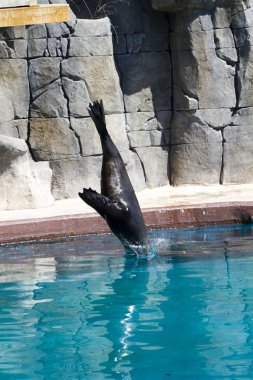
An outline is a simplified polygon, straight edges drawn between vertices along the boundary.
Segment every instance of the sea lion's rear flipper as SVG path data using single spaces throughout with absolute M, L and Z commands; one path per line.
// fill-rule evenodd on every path
M 128 207 L 124 204 L 120 202 L 114 202 L 106 196 L 102 195 L 91 189 L 88 189 L 84 188 L 82 193 L 78 193 L 81 199 L 86 203 L 93 208 L 104 218 L 107 216 L 121 217 L 121 218 L 125 215 L 127 215 L 128 209 Z
M 92 104 L 90 102 L 88 110 L 90 116 L 95 124 L 100 137 L 102 137 L 108 134 L 106 126 L 105 116 L 103 102 L 101 99 L 100 102 L 96 101 Z

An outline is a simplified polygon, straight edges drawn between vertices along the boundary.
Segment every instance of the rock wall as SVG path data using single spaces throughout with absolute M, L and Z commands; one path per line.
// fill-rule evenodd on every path
M 196 1 L 152 0 L 153 7 L 170 13 L 170 33 L 173 80 L 173 118 L 171 126 L 170 168 L 172 185 L 191 183 L 195 184 L 236 183 L 247 183 L 253 181 L 253 147 L 252 143 L 253 123 L 253 52 L 252 48 L 253 40 L 253 0 L 242 1 L 238 0 L 227 1 L 223 0 L 200 0 Z
M 30 110 L 30 124 L 28 142 L 35 160 L 48 160 L 53 171 L 52 191 L 55 199 L 75 197 L 83 186 L 90 186 L 98 190 L 100 189 L 101 149 L 99 138 L 95 128 L 91 120 L 88 116 L 87 106 L 92 99 L 104 99 L 107 116 L 108 127 L 119 148 L 122 152 L 127 152 L 129 147 L 124 122 L 122 93 L 114 61 L 112 39 L 109 19 L 94 20 L 77 20 L 73 25 L 63 24 L 34 26 L 27 29 L 33 36 L 29 54 L 29 79 L 31 95 Z
M 0 46 L 0 60 L 4 81 L 0 82 L 0 92 L 5 106 L 0 125 L 0 134 L 24 139 L 28 145 L 31 158 L 37 162 L 46 161 L 52 170 L 52 193 L 55 199 L 75 197 L 83 186 L 91 187 L 99 191 L 102 154 L 99 137 L 87 111 L 87 106 L 91 100 L 103 98 L 109 132 L 121 153 L 136 191 L 141 190 L 147 186 L 160 186 L 168 183 L 168 160 L 169 126 L 171 115 L 171 65 L 168 50 L 169 37 L 166 16 L 155 11 L 149 6 L 148 14 L 144 13 L 139 1 L 133 3 L 126 9 L 136 17 L 130 18 L 131 22 L 113 37 L 110 19 L 106 18 L 96 20 L 72 18 L 70 23 L 39 25 L 11 28 L 2 30 Z M 14 201 L 9 207 L 17 207 Z M 44 186 L 48 189 L 48 183 Z
M 127 135 L 129 142 L 130 151 L 135 154 L 141 163 L 145 181 L 147 186 L 156 187 L 168 184 L 169 168 L 169 152 L 170 124 L 172 112 L 172 104 L 171 99 L 172 93 L 171 60 L 169 50 L 169 28 L 167 15 L 154 11 L 149 1 L 132 0 L 118 5 L 117 12 L 111 16 L 111 21 L 116 31 L 114 38 L 114 55 L 120 79 L 123 96 Z
M 253 106 L 252 60 L 253 0 L 210 1 L 142 0 L 130 0 L 118 3 L 116 13 L 107 18 L 97 20 L 73 18 L 66 23 L 0 29 L 0 96 L 2 103 L 2 111 L 0 115 L 0 145 L 8 147 L 5 136 L 24 140 L 27 147 L 26 158 L 31 163 L 43 163 L 43 170 L 34 164 L 32 171 L 24 169 L 22 176 L 30 179 L 26 181 L 32 189 L 35 176 L 44 195 L 39 203 L 32 197 L 25 203 L 25 207 L 43 206 L 52 203 L 50 188 L 55 199 L 75 197 L 83 186 L 92 187 L 99 191 L 102 155 L 99 138 L 87 111 L 87 104 L 94 99 L 103 98 L 109 131 L 121 153 L 136 191 L 149 186 L 153 187 L 165 185 L 169 180 L 172 185 L 191 184 L 245 183 L 253 181 L 253 146 L 252 142 Z M 5 183 L 5 194 L 8 194 L 8 182 L 2 180 L 11 172 L 13 178 L 20 178 L 20 169 L 7 160 L 1 166 L 1 189 Z M 16 195 L 9 202 L 0 202 L 0 208 L 19 208 Z M 19 197 L 28 198 L 20 186 Z

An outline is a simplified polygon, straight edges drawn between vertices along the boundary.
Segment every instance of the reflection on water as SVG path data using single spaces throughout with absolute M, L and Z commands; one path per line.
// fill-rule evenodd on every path
M 0 378 L 17 380 L 28 379 L 74 379 L 102 380 L 107 379 L 241 379 L 252 379 L 253 374 L 253 249 L 252 230 L 250 226 L 242 228 L 220 228 L 153 232 L 151 236 L 158 252 L 156 257 L 149 261 L 126 258 L 112 236 L 91 237 L 52 244 L 28 245 L 16 247 L 3 247 L 0 251 Z

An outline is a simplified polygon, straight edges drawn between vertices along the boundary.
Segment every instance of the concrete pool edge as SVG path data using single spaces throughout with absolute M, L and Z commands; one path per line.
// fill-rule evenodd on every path
M 175 206 L 171 206 L 155 208 L 143 208 L 144 219 L 148 230 L 157 229 L 189 228 L 191 227 L 249 223 L 252 221 L 253 209 L 253 201 L 249 202 L 225 202 Z M 109 233 L 110 231 L 106 223 L 98 214 L 92 213 L 86 214 L 73 214 L 58 216 L 36 218 L 5 221 L 0 221 L 0 244 L 15 243 L 27 241 L 52 240 L 70 236 L 78 236 L 90 234 L 94 234 Z

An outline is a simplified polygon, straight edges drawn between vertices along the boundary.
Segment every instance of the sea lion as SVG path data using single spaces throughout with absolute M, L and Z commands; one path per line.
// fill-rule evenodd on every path
M 143 254 L 147 253 L 148 240 L 143 217 L 139 204 L 130 180 L 127 173 L 123 160 L 117 148 L 113 142 L 107 130 L 104 109 L 102 99 L 100 102 L 96 101 L 92 104 L 89 104 L 88 112 L 93 121 L 100 136 L 103 154 L 103 158 L 101 174 L 101 194 L 91 189 L 84 188 L 79 194 L 82 200 L 95 209 L 106 221 L 110 229 L 122 243 L 127 250 L 134 254 Z

